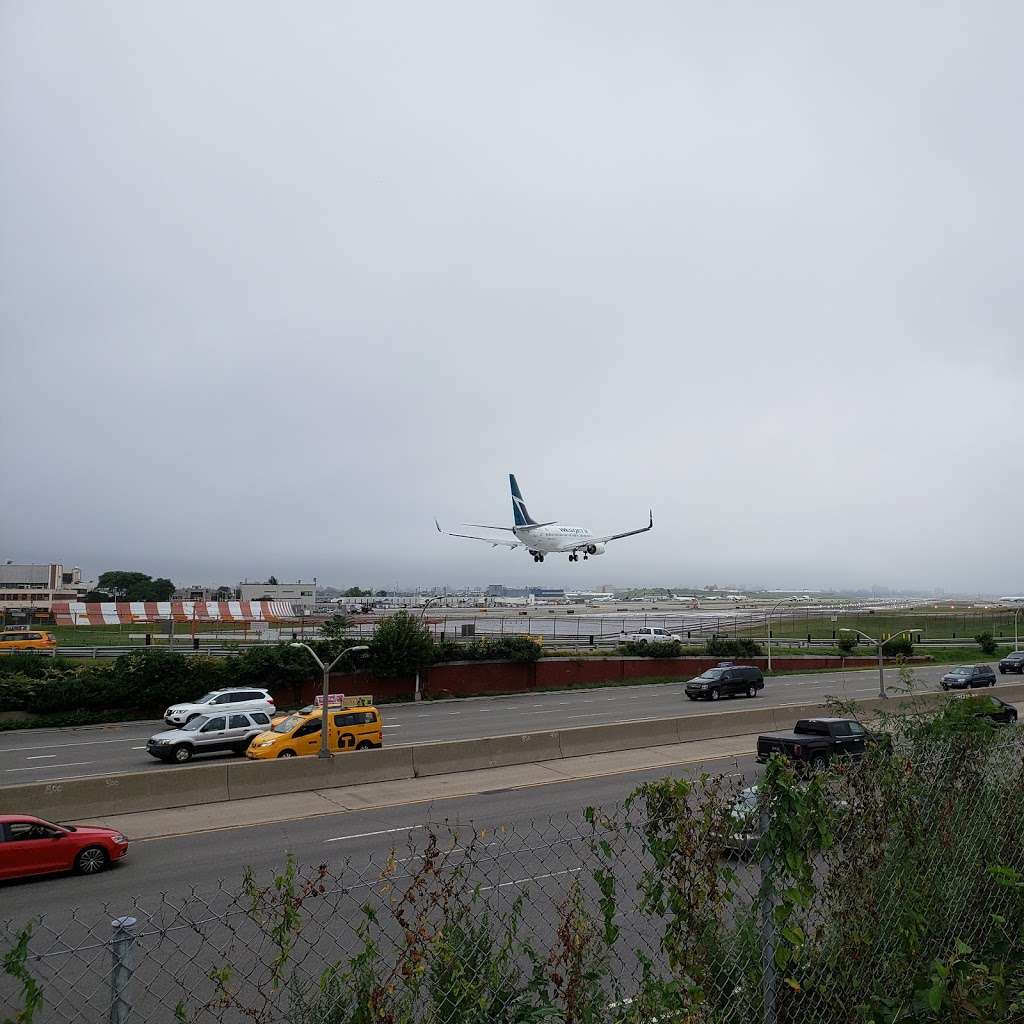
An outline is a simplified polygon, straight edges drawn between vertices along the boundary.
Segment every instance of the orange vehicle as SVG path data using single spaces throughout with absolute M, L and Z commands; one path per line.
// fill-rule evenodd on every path
M 43 631 L 23 629 L 0 631 L 0 652 L 19 650 L 54 650 L 57 646 L 57 640 L 51 633 Z

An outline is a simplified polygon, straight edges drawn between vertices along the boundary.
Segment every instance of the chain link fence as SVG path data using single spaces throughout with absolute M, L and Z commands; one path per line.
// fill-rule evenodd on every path
M 952 737 L 930 727 L 877 746 L 861 763 L 840 763 L 812 776 L 773 760 L 755 786 L 736 774 L 644 784 L 621 806 L 506 828 L 436 823 L 415 828 L 384 858 L 309 866 L 287 862 L 275 877 L 246 876 L 235 886 L 145 897 L 56 917 L 2 923 L 0 949 L 9 951 L 0 985 L 0 1017 L 51 1024 L 200 1021 L 301 1024 L 494 1024 L 686 1021 L 709 1024 L 845 1024 L 857 1021 L 1024 1020 L 1024 738 L 1015 730 L 982 726 Z M 960 998 L 971 1006 L 998 1005 L 1003 1016 L 926 1016 L 945 999 Z M 42 1000 L 32 1017 L 15 1017 L 37 988 Z

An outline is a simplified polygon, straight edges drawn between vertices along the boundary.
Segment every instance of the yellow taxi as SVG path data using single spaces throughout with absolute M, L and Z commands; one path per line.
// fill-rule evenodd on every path
M 321 748 L 322 707 L 315 707 L 310 710 L 303 709 L 277 722 L 271 729 L 256 736 L 247 748 L 246 757 L 253 759 L 267 759 L 317 755 Z M 377 707 L 370 706 L 337 708 L 329 706 L 328 715 L 329 732 L 328 743 L 332 753 L 383 747 L 381 717 Z
M 0 632 L 0 651 L 19 650 L 52 650 L 57 647 L 57 640 L 51 633 L 43 631 L 24 629 L 16 630 L 11 629 Z

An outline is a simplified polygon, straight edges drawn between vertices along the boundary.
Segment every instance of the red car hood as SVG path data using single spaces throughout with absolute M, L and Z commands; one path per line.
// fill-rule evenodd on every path
M 91 825 L 75 825 L 73 834 L 76 835 L 113 837 L 115 835 L 122 834 L 118 830 L 103 826 Z

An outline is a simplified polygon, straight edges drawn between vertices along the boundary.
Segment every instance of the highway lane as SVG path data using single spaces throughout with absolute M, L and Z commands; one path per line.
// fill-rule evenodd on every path
M 459 828 L 462 837 L 470 827 L 484 836 L 479 842 L 500 844 L 501 862 L 495 864 L 493 884 L 501 884 L 544 874 L 551 868 L 550 843 L 559 837 L 578 836 L 581 810 L 588 806 L 613 807 L 644 781 L 671 776 L 682 777 L 706 770 L 739 778 L 755 777 L 762 770 L 751 757 L 731 757 L 519 789 L 496 789 L 470 796 L 362 811 L 346 811 L 299 820 L 229 828 L 134 842 L 125 861 L 96 877 L 56 876 L 0 884 L 1 919 L 18 921 L 43 911 L 54 928 L 77 908 L 97 914 L 100 921 L 142 908 L 155 911 L 161 892 L 183 897 L 194 889 L 212 904 L 218 891 L 238 890 L 245 867 L 251 867 L 262 882 L 283 865 L 290 851 L 306 871 L 322 863 L 339 874 L 350 864 L 345 880 L 366 877 L 370 863 L 380 870 L 393 850 L 406 857 L 410 840 L 421 847 L 429 829 Z
M 472 841 L 478 852 L 458 890 L 464 897 L 474 884 L 490 910 L 509 911 L 522 896 L 521 933 L 543 952 L 555 944 L 560 910 L 575 879 L 592 902 L 597 899 L 582 809 L 587 806 L 611 808 L 645 780 L 709 770 L 729 775 L 733 786 L 761 771 L 749 757 L 737 762 L 730 758 L 515 790 L 494 790 L 474 796 L 360 812 L 345 812 L 281 824 L 249 826 L 136 842 L 124 863 L 96 877 L 58 876 L 0 884 L 0 937 L 9 941 L 26 920 L 36 919 L 32 950 L 50 954 L 31 963 L 48 999 L 39 1024 L 76 1019 L 99 1019 L 109 992 L 107 942 L 112 919 L 128 914 L 139 921 L 131 999 L 135 1013 L 152 1024 L 174 1024 L 173 1006 L 182 998 L 195 1010 L 211 995 L 207 971 L 228 961 L 247 974 L 255 964 L 254 949 L 266 962 L 268 945 L 244 913 L 249 900 L 239 897 L 244 869 L 251 866 L 258 885 L 268 884 L 291 852 L 299 863 L 299 879 L 319 879 L 318 864 L 327 866 L 326 890 L 300 911 L 309 919 L 296 952 L 307 978 L 316 978 L 330 964 L 348 959 L 361 946 L 355 930 L 368 903 L 378 909 L 381 931 L 373 932 L 386 956 L 400 929 L 387 906 L 408 887 L 431 829 L 439 834 L 451 866 L 457 866 Z M 655 923 L 634 911 L 640 864 L 635 853 L 611 862 L 622 898 L 616 920 L 623 930 L 618 970 L 628 977 L 637 967 L 632 950 L 640 945 L 657 955 Z M 390 859 L 394 873 L 383 878 Z
M 820 700 L 830 696 L 864 698 L 878 693 L 877 669 L 768 677 L 761 695 L 753 701 L 743 698 L 694 702 L 687 700 L 681 682 L 399 704 L 383 706 L 385 745 L 392 746 L 567 728 L 579 726 L 710 713 L 766 704 L 773 706 Z M 0 785 L 139 771 L 186 771 L 190 766 L 167 765 L 146 754 L 145 743 L 150 735 L 165 728 L 161 721 L 63 729 L 21 730 L 0 733 Z M 949 665 L 915 667 L 917 683 L 933 688 Z M 886 669 L 887 687 L 900 686 L 898 669 Z M 237 756 L 226 754 L 197 758 L 194 765 Z

